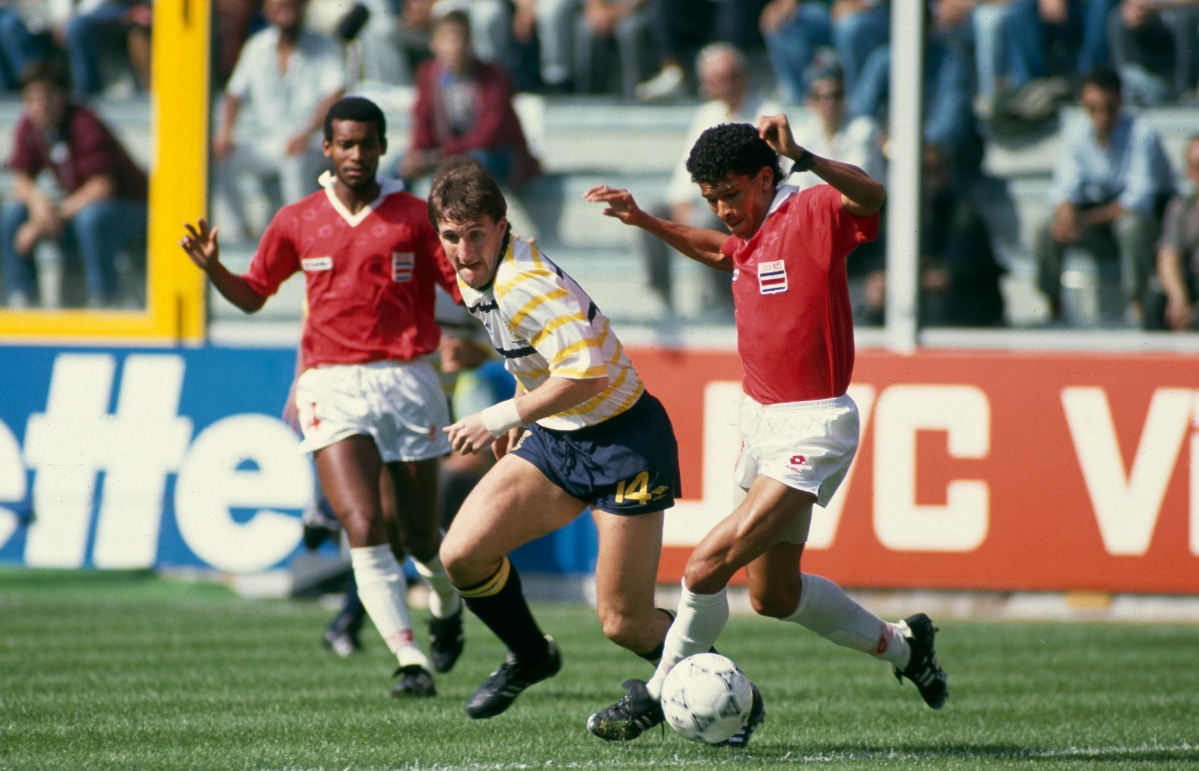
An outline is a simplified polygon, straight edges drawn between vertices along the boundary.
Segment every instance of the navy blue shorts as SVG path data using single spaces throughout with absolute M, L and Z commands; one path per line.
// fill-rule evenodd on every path
M 529 426 L 514 454 L 532 463 L 555 485 L 594 508 L 617 514 L 632 515 L 661 511 L 673 506 L 676 497 L 681 495 L 677 443 L 669 417 L 659 401 L 646 391 L 629 410 L 599 424 L 572 431 L 549 430 L 536 424 Z

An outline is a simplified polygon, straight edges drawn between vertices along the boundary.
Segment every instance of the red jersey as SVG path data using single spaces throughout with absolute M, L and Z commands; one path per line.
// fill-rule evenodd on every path
M 735 268 L 732 281 L 739 351 L 744 368 L 743 390 L 761 405 L 835 398 L 847 392 L 854 363 L 853 323 L 847 282 L 845 257 L 859 244 L 875 239 L 878 229 L 879 215 L 857 218 L 841 205 L 841 193 L 827 184 L 801 191 L 789 186 L 780 187 L 765 221 L 748 242 L 731 235 L 722 246 L 722 252 L 731 258 Z
M 435 230 L 427 219 L 425 202 L 406 192 L 396 180 L 380 179 L 382 189 L 376 201 L 354 216 L 338 201 L 326 176 L 326 188 L 280 210 L 271 221 L 244 277 L 256 293 L 269 298 L 288 277 L 300 270 L 305 273 L 308 310 L 301 341 L 303 366 L 362 363 L 386 360 L 409 360 L 435 351 L 440 331 L 434 317 L 436 281 L 458 302 L 462 302 L 455 273 L 445 257 Z

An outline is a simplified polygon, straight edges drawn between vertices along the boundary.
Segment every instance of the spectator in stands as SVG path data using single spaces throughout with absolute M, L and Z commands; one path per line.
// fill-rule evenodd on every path
M 1199 315 L 1196 311 L 1196 302 L 1199 298 L 1199 135 L 1194 135 L 1188 140 L 1185 151 L 1185 166 L 1190 189 L 1171 198 L 1167 207 L 1157 252 L 1157 276 L 1160 283 L 1160 291 L 1151 291 L 1146 306 L 1146 328 L 1182 331 L 1199 329 Z
M 576 24 L 574 44 L 575 48 L 574 74 L 576 90 L 583 93 L 615 91 L 628 100 L 634 99 L 637 85 L 651 73 L 650 69 L 657 62 L 649 63 L 647 52 L 652 47 L 651 34 L 651 0 L 583 0 L 583 12 Z
M 771 0 L 763 10 L 760 19 L 760 26 L 768 54 L 778 82 L 781 99 L 787 104 L 799 104 L 804 102 L 806 95 L 805 74 L 813 62 L 819 46 L 832 46 L 832 37 L 828 3 L 820 0 Z
M 763 9 L 760 18 L 761 31 L 778 81 L 782 98 L 789 104 L 800 104 L 804 98 L 804 75 L 813 62 L 820 46 L 833 46 L 839 59 L 847 88 L 854 89 L 860 75 L 874 53 L 889 41 L 890 27 L 889 1 L 883 0 L 770 0 Z
M 398 20 L 397 41 L 411 72 L 415 72 L 420 63 L 432 55 L 429 46 L 433 23 L 436 0 L 402 0 Z
M 986 327 L 1004 324 L 1005 305 L 999 282 L 1005 271 L 996 259 L 989 230 L 978 209 L 952 175 L 952 167 L 938 147 L 927 143 L 923 149 L 922 167 L 923 177 L 921 209 L 920 292 L 919 316 L 921 324 L 931 326 Z M 861 313 L 863 323 L 882 323 L 886 292 L 886 273 L 880 267 L 867 275 L 864 296 L 865 305 Z
M 507 0 L 435 0 L 433 11 L 434 20 L 454 11 L 465 13 L 469 21 L 473 53 L 477 59 L 507 70 L 512 63 L 514 38 L 513 30 L 514 12 L 512 4 Z
M 1110 57 L 1107 24 L 1109 9 L 1120 0 L 957 0 L 978 4 L 973 17 L 979 84 L 976 112 L 988 125 L 992 135 L 1045 131 L 1056 117 L 1060 107 L 1070 102 L 1074 87 L 1084 74 L 1099 66 L 1107 66 Z
M 975 204 L 953 177 L 952 167 L 936 145 L 925 145 L 923 157 L 922 220 L 920 278 L 921 291 L 920 312 L 922 325 L 983 327 L 1003 325 L 1005 308 L 1000 281 L 1005 271 L 996 258 L 989 229 Z
M 518 41 L 535 42 L 538 50 L 540 88 L 548 94 L 565 94 L 574 89 L 574 49 L 577 23 L 585 17 L 584 10 L 585 0 L 514 0 L 513 34 Z M 631 3 L 613 3 L 613 7 L 627 5 Z M 609 2 L 602 0 L 601 5 L 608 6 Z M 634 0 L 633 4 L 640 4 L 640 0 Z
M 851 120 L 847 112 L 845 81 L 840 66 L 829 57 L 818 57 L 805 74 L 803 91 L 806 95 L 804 101 L 805 111 L 793 124 L 792 130 L 797 142 L 817 155 L 830 158 L 857 166 L 874 179 L 885 184 L 886 174 L 885 159 L 882 152 L 883 136 L 878 124 L 871 116 L 859 116 Z M 824 182 L 810 171 L 793 175 L 789 183 L 804 189 Z
M 928 7 L 929 31 L 924 63 L 924 141 L 937 147 L 952 166 L 954 177 L 965 185 L 980 172 L 983 145 L 973 107 L 974 85 L 974 62 L 969 40 L 969 26 L 960 18 L 937 12 L 948 0 L 937 0 Z M 856 86 L 850 93 L 849 113 L 852 117 L 869 116 L 883 121 L 888 106 L 890 75 L 891 47 L 887 44 L 878 48 L 867 63 Z
M 223 89 L 235 67 L 242 48 L 259 16 L 262 0 L 215 0 L 213 21 L 215 29 L 216 47 L 213 64 L 214 83 L 218 89 Z
M 20 88 L 22 74 L 29 65 L 49 55 L 52 50 L 50 38 L 46 30 L 50 21 L 44 6 L 31 0 L 0 0 L 0 90 L 16 90 Z
M 284 204 L 296 201 L 317 190 L 317 177 L 326 163 L 319 144 L 325 113 L 345 93 L 347 77 L 341 52 L 335 42 L 304 29 L 305 0 L 264 0 L 263 13 L 270 26 L 254 34 L 245 44 L 223 97 L 218 128 L 213 143 L 214 185 L 241 237 L 249 239 L 255 236 L 242 197 L 238 176 L 243 173 L 252 175 L 262 182 L 278 182 L 278 193 L 273 184 L 264 185 L 267 195 L 273 199 L 267 217 Z M 252 139 L 240 140 L 234 136 L 238 120 L 247 102 L 253 114 Z
M 355 82 L 361 80 L 392 84 L 412 84 L 412 74 L 399 41 L 399 20 L 396 3 L 392 0 L 310 0 L 305 23 L 309 30 L 334 40 L 345 47 L 348 81 Z
M 699 50 L 710 41 L 729 42 L 744 51 L 761 46 L 761 39 L 758 30 L 759 16 L 768 0 L 716 0 L 696 3 L 691 0 L 652 0 L 650 19 L 654 45 L 661 67 L 654 77 L 635 88 L 637 99 L 649 101 L 679 98 L 688 94 L 686 70 Z M 841 0 L 845 2 L 859 2 L 863 0 Z
M 81 97 L 101 93 L 106 86 L 104 61 L 116 55 L 131 70 L 137 88 L 143 91 L 148 90 L 150 74 L 150 31 L 152 19 L 152 0 L 76 0 L 61 30 L 62 44 L 68 55 L 76 95 Z
M 71 102 L 69 77 L 64 67 L 48 60 L 30 66 L 23 78 L 23 112 L 16 127 L 13 151 L 7 165 L 14 177 L 10 200 L 0 215 L 0 247 L 9 306 L 17 308 L 32 305 L 38 296 L 39 280 L 32 258 L 35 246 L 42 241 L 55 241 L 82 256 L 89 307 L 105 308 L 124 298 L 118 297 L 117 256 L 123 254 L 143 269 L 147 221 L 147 178 L 108 127 L 87 108 Z M 55 198 L 37 183 L 42 170 L 49 170 L 57 181 L 60 198 Z M 54 306 L 56 297 L 43 304 Z
M 1077 78 L 1109 62 L 1106 28 L 1108 11 L 1116 0 L 1013 0 L 1011 13 L 1006 24 L 1007 55 L 1007 86 L 1012 89 L 1018 89 L 1037 79 L 1052 77 Z
M 518 188 L 539 172 L 539 164 L 529 151 L 525 135 L 513 105 L 513 90 L 508 76 L 497 66 L 481 61 L 473 54 L 471 25 L 466 14 L 460 11 L 453 11 L 435 20 L 431 42 L 434 57 L 423 63 L 418 71 L 416 100 L 413 106 L 411 144 L 400 165 L 400 177 L 411 186 L 419 179 L 426 177 L 444 160 L 457 156 L 468 155 L 480 162 L 499 183 Z
M 1199 2 L 1192 0 L 1123 0 L 1109 13 L 1108 30 L 1113 65 L 1122 77 L 1126 100 L 1134 104 L 1154 105 L 1172 101 L 1193 86 L 1197 61 L 1193 53 L 1199 46 Z
M 710 98 L 697 109 L 682 145 L 682 154 L 675 167 L 667 192 L 667 205 L 657 204 L 650 209 L 651 213 L 691 227 L 719 228 L 724 226 L 702 198 L 685 167 L 690 148 L 705 129 L 724 123 L 755 123 L 760 116 L 777 114 L 780 108 L 772 102 L 765 101 L 754 91 L 749 66 L 745 56 L 738 48 L 728 43 L 712 43 L 701 50 L 696 63 L 697 74 L 703 93 Z M 672 254 L 663 241 L 639 230 L 639 248 L 645 259 L 650 287 L 662 302 L 666 313 L 673 312 Z M 732 298 L 729 274 L 718 271 L 703 271 L 706 282 L 702 306 L 718 316 L 731 317 Z
M 1011 0 L 962 0 L 962 4 L 970 8 L 970 23 L 974 46 L 976 75 L 975 111 L 980 119 L 987 120 L 992 116 L 1000 93 L 1007 90 L 1006 66 L 1006 26 L 1012 10 Z
M 1143 119 L 1123 110 L 1120 75 L 1109 68 L 1099 68 L 1085 76 L 1079 92 L 1079 104 L 1085 114 L 1063 127 L 1054 173 L 1050 215 L 1034 231 L 1039 288 L 1047 296 L 1053 320 L 1062 318 L 1061 275 L 1065 250 L 1069 247 L 1085 249 L 1099 255 L 1115 252 L 1119 258 L 1122 285 L 1127 301 L 1126 320 L 1138 324 L 1142 318 L 1142 301 L 1152 264 L 1162 205 L 1173 191 L 1173 173 L 1156 131 Z

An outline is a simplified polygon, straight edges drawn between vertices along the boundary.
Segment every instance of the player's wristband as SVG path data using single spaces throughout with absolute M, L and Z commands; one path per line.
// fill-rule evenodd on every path
M 508 399 L 485 409 L 479 414 L 484 426 L 493 437 L 497 438 L 506 433 L 511 429 L 522 426 L 524 423 L 519 414 L 515 399 Z
M 803 153 L 794 161 L 793 168 L 794 171 L 805 172 L 810 170 L 813 166 L 815 162 L 815 156 L 811 151 L 805 148 Z

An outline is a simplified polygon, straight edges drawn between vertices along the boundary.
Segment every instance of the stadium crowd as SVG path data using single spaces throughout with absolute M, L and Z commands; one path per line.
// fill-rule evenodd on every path
M 701 128 L 781 105 L 808 147 L 870 167 L 870 174 L 885 179 L 891 7 L 885 0 L 215 0 L 213 88 L 221 101 L 213 137 L 214 186 L 234 236 L 250 242 L 278 207 L 316 190 L 321 165 L 319 120 L 331 102 L 366 86 L 399 90 L 411 106 L 409 147 L 394 148 L 384 168 L 421 192 L 429 172 L 444 158 L 466 154 L 479 160 L 513 191 L 554 168 L 530 153 L 531 142 L 512 105 L 520 93 L 549 100 L 588 94 L 613 103 L 698 104 L 689 136 L 679 136 L 679 152 Z M 1090 250 L 1101 264 L 1117 266 L 1126 306 L 1106 309 L 1106 321 L 1153 329 L 1190 327 L 1196 258 L 1179 233 L 1194 199 L 1186 158 L 1167 155 L 1151 124 L 1136 118 L 1138 110 L 1195 104 L 1199 82 L 1199 0 L 927 0 L 928 32 L 924 65 L 925 237 L 921 249 L 921 322 L 928 325 L 1005 325 L 1004 257 L 995 247 L 994 202 L 1012 206 L 1006 184 L 988 173 L 983 159 L 994 144 L 1061 130 L 1063 137 L 1084 138 L 1094 154 L 1057 167 L 1043 208 L 1057 212 L 1064 202 L 1082 212 L 1083 230 L 1036 222 L 1021 222 L 1049 323 L 1071 323 L 1058 280 L 1066 253 Z M 27 73 L 45 59 L 60 60 L 69 74 L 70 114 L 97 99 L 101 105 L 140 98 L 149 87 L 153 0 L 0 0 L 0 87 L 20 96 L 27 108 L 10 134 L 3 191 L 3 300 L 9 307 L 138 306 L 145 298 L 125 280 L 90 278 L 88 289 L 61 287 L 62 267 L 88 262 L 85 244 L 55 211 L 100 168 L 106 202 L 130 186 L 107 164 L 84 164 L 82 179 L 65 124 L 29 131 Z M 850 259 L 857 324 L 877 324 L 884 314 L 886 212 L 880 241 Z M 668 252 L 646 244 L 647 292 L 670 315 L 676 305 Z M 677 219 L 700 218 L 704 207 L 685 199 L 686 177 L 642 197 Z M 1098 73 L 1119 116 L 1109 138 L 1096 122 L 1082 85 Z M 136 274 L 145 270 L 144 239 L 130 239 L 101 269 Z M 719 286 L 703 289 L 718 321 L 728 303 Z M 257 212 L 242 197 L 250 183 L 259 186 L 268 205 Z M 61 257 L 42 257 L 46 243 L 61 245 Z M 101 268 L 67 274 L 81 284 Z

